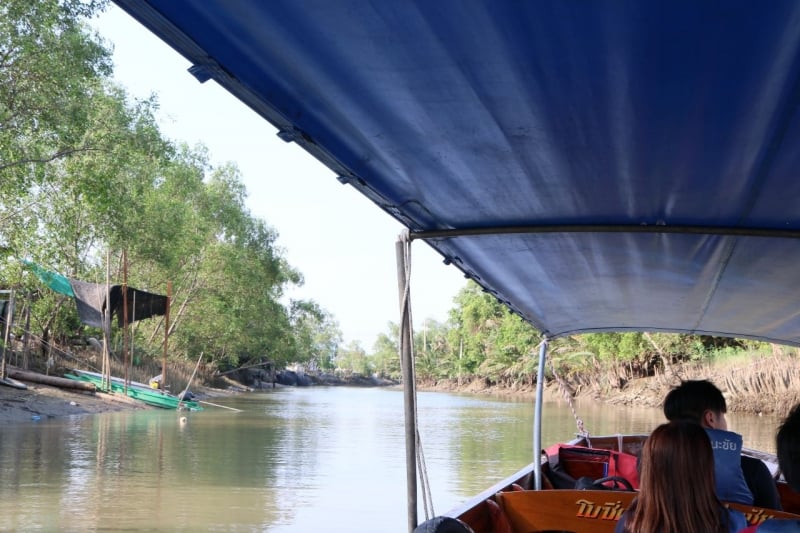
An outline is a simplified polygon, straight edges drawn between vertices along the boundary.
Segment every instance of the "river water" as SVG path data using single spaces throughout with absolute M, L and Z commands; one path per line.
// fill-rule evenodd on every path
M 168 411 L 137 411 L 48 420 L 0 428 L 0 531 L 187 531 L 403 533 L 407 530 L 403 398 L 401 390 L 341 388 L 286 388 L 213 400 L 243 412 L 212 408 L 186 415 Z M 533 402 L 429 392 L 418 395 L 418 418 L 435 513 L 439 515 L 531 462 Z M 648 432 L 664 420 L 659 409 L 628 408 L 583 401 L 575 408 L 591 435 Z M 775 417 L 728 414 L 729 428 L 743 434 L 746 446 L 774 452 Z M 568 440 L 576 434 L 576 420 L 566 403 L 544 404 L 543 445 Z

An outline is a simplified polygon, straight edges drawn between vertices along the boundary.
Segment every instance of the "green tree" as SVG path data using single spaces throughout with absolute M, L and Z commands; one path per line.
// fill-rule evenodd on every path
M 296 361 L 305 363 L 310 371 L 320 371 L 329 372 L 334 370 L 337 353 L 342 340 L 342 334 L 336 321 L 330 313 L 320 308 L 318 304 L 312 301 L 292 301 L 290 307 L 290 318 L 294 333 Z
M 373 353 L 372 357 L 375 370 L 380 377 L 392 379 L 398 381 L 402 379 L 402 373 L 400 361 L 399 346 L 399 325 L 390 322 L 388 326 L 389 332 L 379 334 L 373 346 Z
M 370 360 L 367 356 L 366 352 L 358 341 L 351 341 L 348 345 L 339 351 L 337 355 L 336 362 L 337 369 L 341 371 L 346 375 L 355 375 L 368 376 L 372 375 L 373 371 Z
M 187 352 L 210 351 L 221 366 L 232 366 L 242 364 L 252 358 L 266 356 L 280 365 L 290 362 L 302 362 L 303 358 L 296 350 L 289 312 L 279 301 L 287 284 L 301 281 L 299 274 L 290 268 L 274 244 L 278 234 L 263 222 L 252 217 L 244 206 L 245 195 L 236 169 L 229 165 L 213 171 L 207 181 L 189 181 L 190 189 L 197 193 L 187 197 L 185 184 L 176 186 L 176 192 L 169 188 L 159 198 L 168 205 L 170 197 L 183 198 L 183 214 L 172 214 L 171 229 L 179 235 L 175 242 L 174 262 L 164 266 L 175 265 L 174 276 L 180 280 L 176 289 L 176 300 L 180 302 L 182 313 L 178 318 L 184 324 L 179 328 L 175 322 L 176 341 L 184 346 Z
M 90 35 L 82 21 L 98 12 L 107 2 L 86 0 L 6 0 L 0 6 L 0 194 L 6 196 L 53 178 L 44 168 L 47 163 L 82 153 L 88 153 L 97 148 L 85 138 L 93 123 L 88 118 L 96 93 L 103 90 L 96 82 L 111 73 L 110 53 L 96 37 Z
M 416 376 L 421 379 L 438 379 L 452 376 L 452 351 L 449 344 L 447 327 L 432 319 L 427 319 L 423 322 L 421 331 L 415 331 Z

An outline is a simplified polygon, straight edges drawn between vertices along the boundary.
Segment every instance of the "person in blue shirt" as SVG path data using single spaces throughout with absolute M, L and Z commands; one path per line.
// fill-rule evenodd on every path
M 776 446 L 779 466 L 789 487 L 796 492 L 800 492 L 800 404 L 796 404 L 781 425 L 776 436 Z M 770 519 L 757 526 L 752 526 L 742 531 L 748 533 L 779 533 L 800 532 L 800 520 Z
M 711 439 L 714 452 L 717 495 L 721 500 L 779 510 L 781 506 L 776 484 L 768 468 L 761 460 L 741 454 L 743 440 L 741 435 L 728 430 L 726 416 L 727 408 L 725 399 L 721 391 L 712 383 L 706 380 L 689 380 L 683 382 L 668 393 L 662 406 L 667 420 L 688 420 L 696 422 L 706 429 Z
M 663 424 L 654 430 L 643 445 L 640 461 L 640 490 L 638 496 L 620 518 L 615 529 L 615 533 L 734 533 L 747 526 L 745 516 L 741 513 L 725 508 L 716 495 L 714 477 L 714 461 L 710 438 L 704 429 L 694 422 L 680 420 Z

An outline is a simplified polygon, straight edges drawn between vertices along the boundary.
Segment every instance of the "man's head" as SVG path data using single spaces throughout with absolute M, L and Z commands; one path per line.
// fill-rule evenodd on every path
M 663 407 L 666 418 L 671 421 L 678 420 L 688 420 L 693 421 L 707 428 L 727 430 L 727 422 L 725 416 L 727 409 L 724 397 L 719 389 L 713 384 L 706 380 L 683 381 L 679 386 L 672 389 L 665 398 Z
M 789 486 L 796 492 L 800 492 L 800 404 L 797 404 L 792 410 L 780 427 L 776 437 L 777 453 L 780 468 Z

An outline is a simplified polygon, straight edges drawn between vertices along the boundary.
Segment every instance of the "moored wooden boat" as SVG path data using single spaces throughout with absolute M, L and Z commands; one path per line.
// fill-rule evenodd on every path
M 126 389 L 124 382 L 121 378 L 112 377 L 110 391 L 116 393 L 123 394 L 127 392 L 127 396 L 144 402 L 150 405 L 166 409 L 184 409 L 198 411 L 203 409 L 197 401 L 183 400 L 176 396 L 157 389 L 153 389 L 142 383 L 132 381 Z M 107 390 L 107 386 L 104 384 L 103 377 L 97 373 L 74 369 L 71 374 L 65 374 L 66 378 L 84 382 L 93 383 L 98 390 Z

